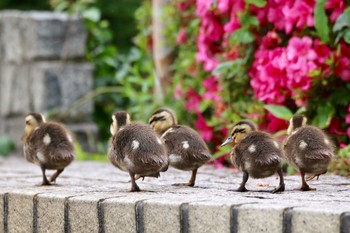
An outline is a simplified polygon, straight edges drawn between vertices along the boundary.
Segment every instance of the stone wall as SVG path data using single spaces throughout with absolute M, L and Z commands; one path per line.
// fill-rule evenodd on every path
M 94 104 L 90 101 L 72 110 L 70 105 L 93 89 L 93 66 L 84 60 L 86 49 L 87 32 L 79 16 L 69 16 L 63 13 L 41 12 L 3 11 L 0 14 L 0 135 L 10 136 L 18 146 L 21 145 L 20 138 L 23 133 L 24 117 L 27 113 L 34 111 L 46 114 L 54 113 L 67 122 L 75 122 L 72 126 L 76 131 L 78 138 L 84 137 L 84 130 L 97 131 L 96 127 L 89 123 Z

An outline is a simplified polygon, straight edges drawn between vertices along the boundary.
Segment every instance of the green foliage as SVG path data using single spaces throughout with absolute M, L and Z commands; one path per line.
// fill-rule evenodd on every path
M 350 145 L 347 146 L 339 150 L 338 154 L 333 159 L 329 168 L 329 170 L 337 174 L 345 176 L 350 176 Z
M 84 151 L 79 143 L 75 143 L 74 146 L 76 154 L 76 159 L 79 160 L 83 161 L 87 160 L 100 161 L 108 161 L 108 159 L 105 152 L 100 154 L 96 153 L 88 153 Z
M 6 156 L 8 155 L 14 150 L 15 146 L 13 141 L 9 138 L 5 136 L 1 136 L 0 139 L 0 156 Z
M 246 5 L 247 4 L 251 4 L 261 8 L 266 6 L 267 2 L 266 0 L 245 0 Z
M 317 0 L 316 3 L 314 15 L 315 27 L 318 34 L 321 39 L 324 43 L 328 43 L 330 38 L 329 37 L 329 31 L 328 19 L 326 14 L 325 7 L 326 0 Z
M 350 7 L 348 7 L 337 19 L 337 20 L 333 27 L 333 32 L 338 34 L 335 40 L 335 44 L 336 42 L 337 44 L 342 37 L 346 43 L 350 44 Z
M 274 105 L 264 105 L 264 108 L 274 115 L 275 117 L 286 120 L 288 121 L 293 115 L 293 114 L 288 108 L 284 106 Z

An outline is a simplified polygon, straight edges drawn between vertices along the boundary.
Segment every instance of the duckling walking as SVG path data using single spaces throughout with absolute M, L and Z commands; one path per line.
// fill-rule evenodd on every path
M 189 127 L 182 125 L 178 125 L 176 116 L 173 111 L 167 108 L 161 108 L 154 112 L 150 118 L 149 123 L 156 133 L 159 134 L 164 141 L 168 151 L 170 165 L 178 169 L 188 171 L 192 171 L 191 177 L 188 183 L 174 184 L 175 185 L 179 185 L 194 186 L 195 184 L 196 176 L 198 168 L 205 164 L 207 162 L 212 159 L 212 157 L 206 144 L 196 131 Z
M 163 143 L 149 126 L 141 123 L 131 123 L 129 114 L 122 111 L 115 113 L 112 117 L 113 121 L 110 128 L 112 136 L 109 147 L 108 153 L 108 157 L 112 164 L 122 170 L 128 172 L 131 178 L 131 192 L 140 191 L 140 189 L 136 183 L 136 179 L 135 176 L 140 177 L 150 176 L 153 177 L 158 177 L 160 171 L 166 171 L 168 167 L 168 159 L 165 147 Z
M 293 165 L 299 169 L 302 180 L 301 191 L 317 190 L 314 188 L 310 188 L 305 179 L 305 174 L 310 174 L 312 179 L 326 173 L 329 165 L 334 154 L 334 147 L 329 137 L 321 130 L 315 127 L 306 125 L 307 121 L 306 117 L 302 115 L 295 115 L 290 120 L 288 131 L 288 137 L 286 138 L 284 147 L 285 153 L 288 159 Z
M 280 180 L 278 187 L 271 192 L 273 193 L 285 191 L 285 187 L 281 163 L 282 157 L 282 151 L 278 142 L 273 137 L 266 133 L 258 131 L 255 124 L 248 120 L 243 120 L 234 125 L 230 136 L 223 142 L 221 146 L 225 145 L 232 142 L 236 144 L 235 145 L 231 153 L 231 159 L 235 166 L 243 172 L 243 177 L 242 182 L 237 191 L 243 192 L 247 190 L 245 185 L 248 180 L 249 176 L 256 178 L 263 178 L 268 177 L 277 172 Z
M 24 155 L 27 161 L 38 165 L 41 167 L 43 179 L 42 185 L 49 185 L 57 180 L 55 179 L 63 172 L 64 168 L 70 164 L 74 160 L 75 154 L 71 134 L 63 125 L 52 122 L 46 122 L 45 118 L 40 113 L 29 113 L 25 119 L 25 134 L 22 138 L 23 144 Z M 45 173 L 47 169 L 58 170 L 51 176 L 50 180 L 48 180 Z

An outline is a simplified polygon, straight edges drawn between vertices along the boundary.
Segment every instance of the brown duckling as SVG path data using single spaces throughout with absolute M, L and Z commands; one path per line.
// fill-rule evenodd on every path
M 220 145 L 223 146 L 229 143 L 233 142 L 235 145 L 231 153 L 231 159 L 234 165 L 243 172 L 243 179 L 237 191 L 241 192 L 246 191 L 245 185 L 250 175 L 252 178 L 263 178 L 271 176 L 277 172 L 280 180 L 278 187 L 271 192 L 273 193 L 285 191 L 285 187 L 281 163 L 283 154 L 279 144 L 272 136 L 264 132 L 258 131 L 256 126 L 252 121 L 246 120 L 242 120 L 234 125 L 230 136 Z
M 131 123 L 129 114 L 123 111 L 115 113 L 112 117 L 112 123 L 110 129 L 112 136 L 109 147 L 108 153 L 108 157 L 112 164 L 122 170 L 128 172 L 131 178 L 131 192 L 136 191 L 141 191 L 135 181 L 136 180 L 135 176 L 140 177 L 150 176 L 153 177 L 158 177 L 160 171 L 166 171 L 168 167 L 168 159 L 165 146 L 155 133 L 148 125 L 141 123 Z
M 295 115 L 290 120 L 288 131 L 288 136 L 285 141 L 284 149 L 286 156 L 292 165 L 298 168 L 300 172 L 302 180 L 301 191 L 317 190 L 313 188 L 310 188 L 305 179 L 305 174 L 310 174 L 311 178 L 308 180 L 326 173 L 329 165 L 334 154 L 334 146 L 331 140 L 321 129 L 311 126 L 306 125 L 307 121 L 306 117 L 302 115 Z
M 51 122 L 47 122 L 42 114 L 38 113 L 29 113 L 25 119 L 25 134 L 22 138 L 23 144 L 24 155 L 27 161 L 38 165 L 41 167 L 43 179 L 42 185 L 49 185 L 54 182 L 56 179 L 63 171 L 74 159 L 75 155 L 72 137 L 71 133 L 62 124 Z M 51 177 L 49 181 L 45 175 L 46 169 L 53 170 L 57 170 Z
M 167 108 L 161 108 L 154 112 L 150 118 L 149 123 L 156 133 L 160 135 L 162 140 L 164 141 L 168 151 L 169 160 L 169 164 L 178 169 L 188 171 L 192 171 L 191 177 L 188 183 L 180 184 L 173 184 L 178 185 L 194 186 L 195 184 L 196 176 L 198 168 L 205 164 L 207 162 L 212 159 L 212 157 L 206 144 L 197 132 L 191 128 L 183 125 L 178 125 L 176 116 L 172 110 Z

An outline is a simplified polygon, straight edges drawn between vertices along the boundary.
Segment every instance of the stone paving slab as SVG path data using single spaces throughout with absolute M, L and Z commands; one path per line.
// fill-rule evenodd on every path
M 300 176 L 285 176 L 286 191 L 278 194 L 269 193 L 278 183 L 277 176 L 264 179 L 249 179 L 247 185 L 249 192 L 241 193 L 228 190 L 239 187 L 242 174 L 231 169 L 218 169 L 208 165 L 199 169 L 195 188 L 172 186 L 173 183 L 186 182 L 190 177 L 190 173 L 171 168 L 158 179 L 148 178 L 136 181 L 143 191 L 135 193 L 128 192 L 130 186 L 128 174 L 113 167 L 110 163 L 100 162 L 84 162 L 76 161 L 65 170 L 57 180 L 57 184 L 50 186 L 39 186 L 41 179 L 41 172 L 38 166 L 26 162 L 23 158 L 14 156 L 4 160 L 0 164 L 0 232 L 143 232 L 288 232 L 350 232 L 350 179 L 329 174 L 321 176 L 319 180 L 310 181 L 310 186 L 317 188 L 317 191 L 303 192 L 299 191 L 300 183 Z M 49 175 L 54 171 L 48 171 Z

